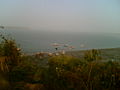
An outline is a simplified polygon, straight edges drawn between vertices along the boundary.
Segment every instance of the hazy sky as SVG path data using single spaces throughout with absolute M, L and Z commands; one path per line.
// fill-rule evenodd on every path
M 89 32 L 93 31 L 98 32 L 120 32 L 120 0 L 0 0 L 0 25 L 10 26 L 21 27 L 26 27 L 30 28 L 34 30 L 34 29 L 54 31 L 68 31 L 85 32 Z

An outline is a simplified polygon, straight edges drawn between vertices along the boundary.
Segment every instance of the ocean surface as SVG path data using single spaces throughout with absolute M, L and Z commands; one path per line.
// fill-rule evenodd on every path
M 28 53 L 32 53 L 42 51 L 49 51 L 47 52 L 55 51 L 55 46 L 54 48 L 53 43 L 58 43 L 64 45 L 62 44 L 67 44 L 67 45 L 75 47 L 75 48 L 71 50 L 81 50 L 97 48 L 99 49 L 102 48 L 119 48 L 120 46 L 120 34 L 118 33 L 103 33 L 83 32 L 76 33 L 68 32 L 62 33 L 64 32 L 52 32 L 48 31 L 32 30 L 10 30 L 8 29 L 3 31 L 0 33 L 6 34 L 15 39 L 17 43 L 22 49 L 23 52 Z M 57 49 L 65 49 L 65 47 L 61 46 Z M 67 48 L 66 49 L 67 51 Z

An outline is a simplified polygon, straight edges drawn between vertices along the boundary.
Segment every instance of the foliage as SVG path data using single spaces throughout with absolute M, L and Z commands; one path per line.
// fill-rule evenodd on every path
M 44 80 L 45 86 L 47 90 L 49 89 L 56 90 L 90 90 L 118 90 L 120 87 L 119 88 L 120 76 L 120 64 L 116 62 L 90 62 L 88 63 L 70 56 L 58 56 L 50 59 L 49 63 L 49 67 L 44 76 Z M 77 63 L 73 63 L 74 61 L 76 62 L 77 60 Z
M 52 88 L 50 89 L 54 90 L 58 90 L 56 89 L 61 90 L 66 90 L 64 89 L 69 88 L 70 85 L 67 80 L 69 77 L 67 79 L 66 75 L 73 73 L 74 73 L 74 71 L 77 66 L 79 67 L 83 62 L 79 59 L 75 58 L 76 57 L 61 55 L 63 56 L 57 56 L 50 58 L 48 63 L 49 67 L 44 73 L 43 77 L 43 81 L 46 89 Z
M 118 90 L 120 89 L 119 85 L 120 87 L 120 63 L 118 62 L 93 62 L 77 58 L 70 56 L 64 55 L 60 55 L 62 56 L 54 56 L 50 58 L 49 57 L 48 63 L 46 67 L 42 67 L 36 64 L 39 64 L 34 61 L 35 60 L 29 60 L 31 59 L 27 57 L 23 57 L 21 63 L 15 67 L 14 68 L 11 73 L 10 75 L 12 76 L 12 82 L 14 82 L 14 89 L 17 88 L 20 90 L 26 90 L 26 88 L 29 90 L 36 90 L 34 89 L 43 90 Z
M 90 61 L 100 60 L 101 59 L 100 52 L 99 50 L 93 49 L 91 50 L 89 50 L 85 52 L 84 57 L 85 60 Z
M 0 48 L 1 52 L 0 50 L 0 56 L 4 58 L 5 59 L 1 59 L 1 63 L 3 63 L 5 67 L 7 66 L 10 72 L 12 68 L 18 64 L 20 60 L 20 56 L 21 54 L 20 50 L 17 46 L 15 41 L 12 39 L 7 38 L 2 35 L 0 35 L 2 40 L 1 39 Z
M 0 45 L 0 72 L 1 76 L 4 76 L 3 79 L 5 82 L 9 83 L 9 84 L 12 88 L 12 85 L 10 81 L 12 77 L 11 78 L 10 73 L 13 69 L 13 68 L 19 64 L 21 58 L 21 54 L 20 50 L 17 46 L 16 42 L 12 39 L 7 38 L 1 34 L 0 36 L 1 40 Z M 11 89 L 10 87 L 9 89 Z

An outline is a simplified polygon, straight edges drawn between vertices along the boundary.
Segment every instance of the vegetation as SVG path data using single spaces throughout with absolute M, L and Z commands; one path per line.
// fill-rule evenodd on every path
M 120 62 L 112 61 L 107 62 L 103 62 L 101 61 L 102 59 L 100 51 L 95 49 L 86 51 L 83 57 L 84 58 L 80 58 L 69 55 L 62 55 L 49 57 L 47 58 L 37 59 L 33 56 L 24 56 L 20 55 L 22 54 L 20 50 L 17 46 L 14 40 L 10 39 L 7 39 L 1 35 L 2 41 L 1 39 L 0 48 L 0 90 L 119 90 L 120 88 Z M 40 64 L 44 62 L 47 62 L 43 65 Z
M 101 59 L 100 55 L 100 51 L 99 50 L 91 49 L 93 50 L 89 50 L 85 52 L 84 59 L 88 61 L 92 61 L 99 60 Z

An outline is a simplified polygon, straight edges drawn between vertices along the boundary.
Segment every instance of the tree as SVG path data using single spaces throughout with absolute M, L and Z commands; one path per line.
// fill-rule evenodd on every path
M 90 61 L 100 60 L 101 59 L 100 52 L 99 50 L 93 49 L 91 50 L 89 50 L 85 52 L 84 57 L 85 60 Z

